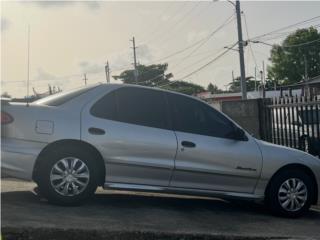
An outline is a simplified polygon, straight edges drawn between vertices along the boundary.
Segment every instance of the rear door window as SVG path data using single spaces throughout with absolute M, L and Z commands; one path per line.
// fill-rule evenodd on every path
M 156 90 L 134 87 L 122 87 L 106 95 L 94 104 L 90 111 L 92 115 L 101 118 L 112 120 L 149 127 L 165 129 L 171 129 L 170 124 L 166 97 L 164 92 Z

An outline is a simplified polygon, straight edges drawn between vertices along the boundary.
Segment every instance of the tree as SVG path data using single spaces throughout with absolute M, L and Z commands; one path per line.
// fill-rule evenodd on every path
M 3 92 L 1 95 L 2 98 L 11 98 L 11 95 L 8 94 L 8 92 Z
M 211 83 L 209 83 L 209 85 L 207 87 L 207 91 L 211 92 L 213 94 L 221 93 L 224 91 L 220 89 L 215 85 Z
M 171 73 L 166 74 L 167 68 L 168 68 L 168 64 L 154 64 L 152 65 L 138 65 L 137 67 L 138 75 L 138 79 L 137 84 L 139 85 L 150 86 L 156 86 L 163 85 L 169 83 L 169 79 L 173 78 L 173 74 Z M 131 84 L 136 84 L 134 72 L 134 70 L 125 70 L 118 76 L 113 76 L 114 79 L 119 80 L 120 80 L 124 83 Z
M 158 87 L 169 90 L 191 95 L 201 92 L 206 90 L 202 86 L 195 84 L 190 83 L 183 81 L 169 81 L 173 77 L 173 73 L 166 73 L 168 66 L 168 64 L 159 64 L 155 65 L 151 65 L 147 66 L 143 65 L 138 65 L 137 68 L 139 75 L 137 84 L 145 86 Z M 113 76 L 116 80 L 120 80 L 124 83 L 131 84 L 136 84 L 134 74 L 134 70 L 125 70 L 118 76 Z
M 190 83 L 183 81 L 176 81 L 172 82 L 169 82 L 171 83 L 167 85 L 162 87 L 161 88 L 173 91 L 179 92 L 184 94 L 191 95 L 205 91 L 205 89 L 201 86 L 196 84 Z
M 240 76 L 236 78 L 230 83 L 229 84 L 229 91 L 232 92 L 241 92 L 241 85 L 240 80 L 241 82 L 241 78 Z M 253 91 L 255 90 L 255 86 L 259 86 L 259 81 L 251 80 L 254 78 L 251 76 L 247 77 L 246 76 L 246 81 L 247 91 Z
M 268 78 L 274 81 L 279 85 L 284 84 L 293 84 L 299 82 L 305 78 L 305 60 L 306 58 L 308 77 L 311 78 L 320 75 L 320 33 L 314 28 L 312 27 L 308 29 L 298 29 L 295 33 L 291 34 L 283 41 L 281 45 L 274 45 L 271 50 L 271 54 L 270 61 L 272 62 L 272 66 L 268 66 Z

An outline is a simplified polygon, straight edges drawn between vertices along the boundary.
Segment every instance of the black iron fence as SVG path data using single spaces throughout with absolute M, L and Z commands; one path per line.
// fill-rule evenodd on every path
M 282 98 L 267 99 L 263 101 L 261 105 L 260 126 L 262 126 L 260 135 L 262 139 L 273 143 L 303 150 L 315 155 L 320 155 L 320 99 L 316 97 L 309 98 L 307 97 L 286 97 Z

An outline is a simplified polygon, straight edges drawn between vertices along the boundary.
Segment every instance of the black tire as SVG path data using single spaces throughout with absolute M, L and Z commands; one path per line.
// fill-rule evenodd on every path
M 40 191 L 43 196 L 51 203 L 59 205 L 68 206 L 76 206 L 80 204 L 85 200 L 92 196 L 96 190 L 98 185 L 98 171 L 93 154 L 85 149 L 78 148 L 75 146 L 67 146 L 65 147 L 60 147 L 53 149 L 46 153 L 41 160 L 37 172 L 37 183 Z M 56 191 L 51 183 L 50 176 L 52 170 L 56 163 L 65 158 L 70 158 L 68 157 L 80 159 L 86 165 L 86 169 L 89 173 L 89 177 L 86 181 L 86 185 L 80 193 L 72 196 L 65 196 Z
M 304 171 L 292 169 L 287 169 L 289 170 L 284 170 L 279 173 L 273 177 L 268 187 L 266 194 L 266 203 L 269 208 L 273 214 L 280 216 L 293 218 L 302 216 L 306 212 L 308 211 L 311 205 L 312 200 L 314 197 L 314 184 L 312 178 L 307 174 Z M 279 199 L 280 199 L 278 194 L 281 186 L 289 179 L 297 179 L 303 182 L 307 190 L 306 200 L 304 204 L 300 209 L 292 211 L 286 210 L 281 204 Z

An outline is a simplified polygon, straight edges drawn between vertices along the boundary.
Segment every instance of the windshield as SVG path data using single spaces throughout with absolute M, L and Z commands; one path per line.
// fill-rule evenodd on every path
M 63 104 L 83 94 L 96 87 L 98 86 L 96 85 L 91 85 L 93 86 L 79 88 L 64 92 L 46 97 L 36 101 L 33 103 L 38 104 L 52 106 L 58 106 Z

